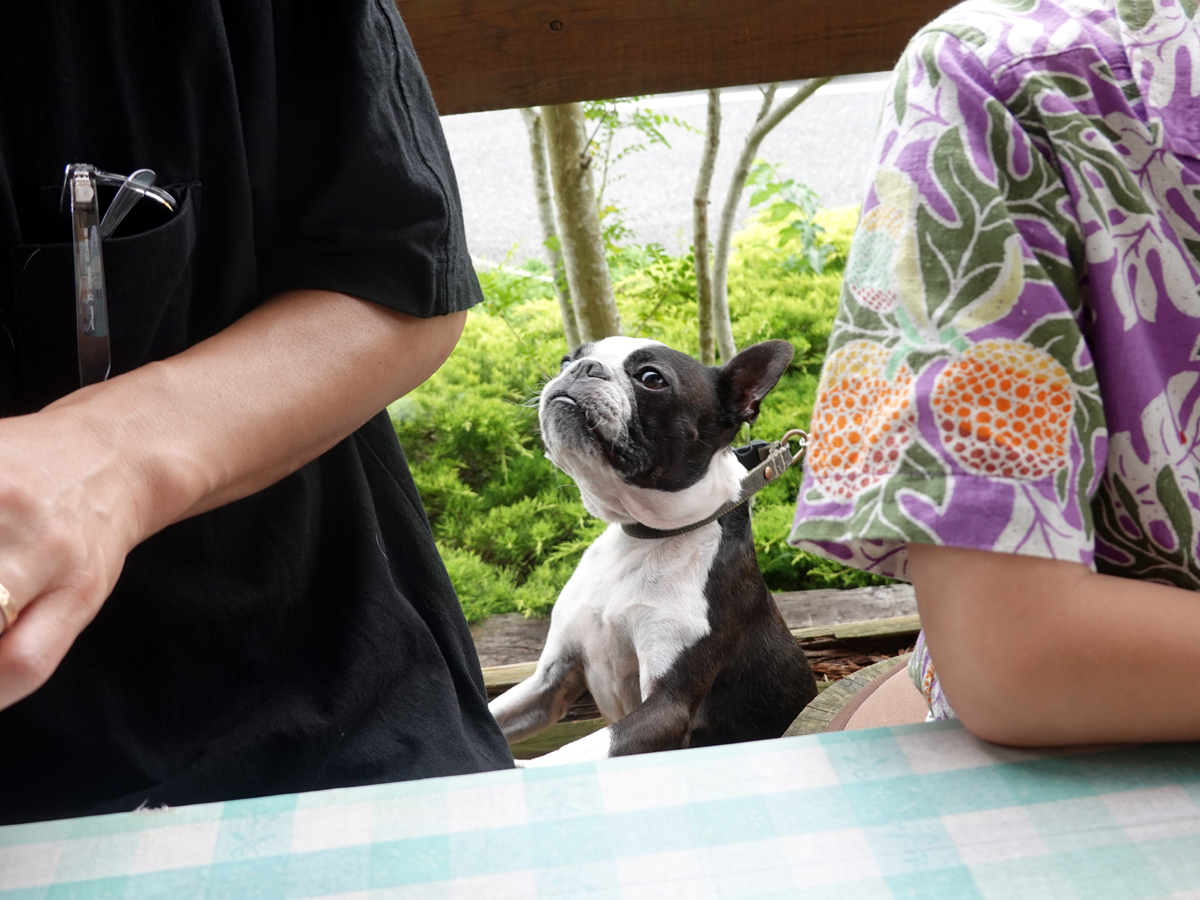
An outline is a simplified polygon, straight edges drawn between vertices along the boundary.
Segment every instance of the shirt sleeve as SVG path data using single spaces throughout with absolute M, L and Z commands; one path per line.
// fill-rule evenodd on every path
M 260 288 L 263 296 L 298 287 L 338 291 L 425 318 L 469 308 L 483 299 L 467 250 L 458 190 L 435 104 L 404 26 L 391 0 L 350 0 L 336 4 L 277 3 L 274 15 L 278 107 L 277 168 L 271 205 L 276 210 L 261 258 Z
M 1087 309 L 1078 278 L 1083 242 L 1069 196 L 1037 125 L 1037 107 L 1012 94 L 1004 99 L 982 58 L 983 35 L 976 29 L 951 25 L 928 29 L 912 41 L 890 85 L 867 198 L 848 258 L 840 306 L 814 404 L 810 446 L 790 543 L 823 556 L 891 577 L 906 578 L 908 541 L 1093 563 L 1094 551 L 1090 498 L 1099 484 L 1107 437 L 1097 381 L 1085 335 Z M 1051 78 L 1041 88 L 1057 91 Z

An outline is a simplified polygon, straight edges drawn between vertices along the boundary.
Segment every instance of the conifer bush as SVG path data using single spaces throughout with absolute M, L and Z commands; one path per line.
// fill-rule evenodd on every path
M 585 549 L 606 527 L 587 513 L 572 482 L 544 457 L 537 426 L 536 402 L 540 389 L 557 371 L 566 347 L 556 302 L 537 264 L 526 274 L 505 267 L 480 273 L 486 301 L 470 315 L 457 350 L 435 376 L 389 409 L 427 511 L 439 549 L 470 622 L 508 611 L 546 617 Z M 739 347 L 770 338 L 789 339 L 797 353 L 777 388 L 764 401 L 759 419 L 738 438 L 775 440 L 791 427 L 807 427 L 821 365 L 835 312 L 856 209 L 822 212 L 820 219 L 834 248 L 820 274 L 790 266 L 778 249 L 780 223 L 758 222 L 738 237 L 728 277 L 733 331 Z M 651 247 L 624 248 L 616 265 L 616 293 L 626 335 L 653 338 L 694 356 L 697 352 L 696 299 L 691 260 Z M 752 524 L 759 564 L 770 587 L 776 591 L 878 584 L 887 581 L 796 550 L 786 544 L 800 479 L 799 466 L 757 494 Z

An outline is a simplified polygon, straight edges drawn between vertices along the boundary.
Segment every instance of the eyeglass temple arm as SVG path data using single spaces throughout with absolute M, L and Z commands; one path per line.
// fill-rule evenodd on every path
M 153 178 L 147 183 L 142 183 L 134 179 L 138 174 L 145 173 L 154 174 L 152 170 L 142 169 L 129 176 L 120 175 L 99 170 L 93 170 L 97 183 L 115 187 L 132 192 L 139 197 L 148 197 L 158 202 L 171 211 L 175 210 L 176 203 L 172 195 L 163 189 L 153 186 Z

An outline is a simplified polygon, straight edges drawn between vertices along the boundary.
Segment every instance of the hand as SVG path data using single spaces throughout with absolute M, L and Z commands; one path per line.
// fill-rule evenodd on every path
M 15 623 L 0 639 L 0 709 L 35 691 L 49 678 L 77 636 L 93 618 L 114 587 L 126 556 L 139 539 L 140 531 L 131 486 L 123 481 L 128 467 L 115 457 L 117 452 L 98 428 L 86 426 L 74 409 L 50 408 L 36 415 L 0 420 L 0 584 L 7 588 L 20 615 Z

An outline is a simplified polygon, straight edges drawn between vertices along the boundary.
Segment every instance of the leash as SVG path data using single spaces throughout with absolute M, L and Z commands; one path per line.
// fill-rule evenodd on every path
M 755 441 L 745 447 L 736 448 L 734 452 L 745 466 L 748 456 L 751 460 L 758 459 L 757 464 L 747 472 L 741 483 L 741 490 L 737 499 L 726 502 L 707 518 L 675 529 L 663 530 L 653 528 L 638 522 L 622 523 L 622 529 L 626 535 L 636 538 L 648 539 L 672 537 L 690 532 L 720 519 L 739 507 L 747 504 L 753 495 L 770 483 L 778 479 L 802 456 L 807 445 L 808 434 L 800 429 L 792 429 L 785 433 L 780 440 L 775 442 Z M 788 442 L 794 437 L 799 438 L 799 448 L 794 456 Z

